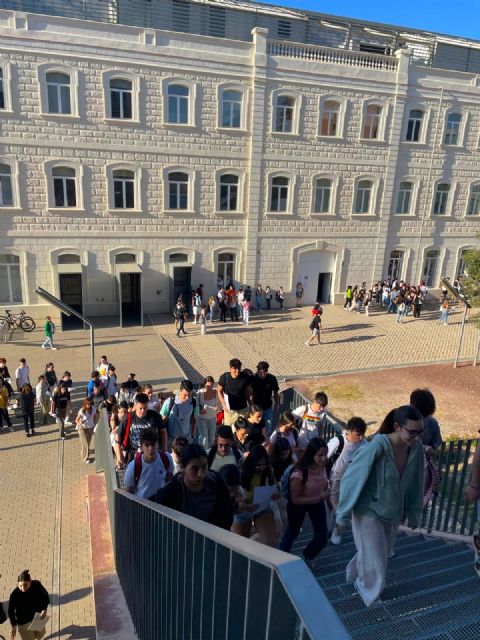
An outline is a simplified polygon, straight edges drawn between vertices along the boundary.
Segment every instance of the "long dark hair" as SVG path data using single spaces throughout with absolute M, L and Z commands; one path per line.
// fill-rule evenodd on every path
M 264 485 L 267 479 L 271 477 L 272 473 L 271 468 L 270 458 L 265 448 L 261 444 L 253 446 L 248 456 L 243 463 L 241 473 L 241 482 L 243 487 L 249 491 L 251 488 L 251 483 L 253 476 L 256 472 L 256 466 L 263 460 L 265 460 L 267 464 L 266 468 L 262 471 L 261 485 Z
M 271 462 L 275 478 L 278 482 L 281 478 L 285 469 L 293 463 L 293 457 L 291 445 L 287 438 L 280 436 L 276 438 L 271 455 Z M 281 454 L 287 451 L 289 453 L 288 457 L 282 459 Z
M 327 449 L 327 445 L 325 441 L 315 436 L 312 440 L 310 440 L 302 456 L 295 466 L 295 469 L 298 469 L 302 471 L 303 479 L 302 481 L 304 485 L 307 482 L 309 467 L 314 464 L 314 458 L 320 449 Z

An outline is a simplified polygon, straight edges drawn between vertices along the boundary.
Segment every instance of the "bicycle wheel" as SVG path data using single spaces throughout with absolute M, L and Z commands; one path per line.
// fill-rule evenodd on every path
M 29 316 L 23 316 L 20 321 L 20 328 L 25 332 L 29 332 L 33 331 L 36 327 L 36 324 L 34 320 Z

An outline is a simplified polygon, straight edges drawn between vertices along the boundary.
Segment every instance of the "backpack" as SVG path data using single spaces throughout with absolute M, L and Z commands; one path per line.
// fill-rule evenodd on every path
M 140 452 L 136 452 L 134 460 L 134 475 L 135 487 L 137 486 L 142 472 L 142 463 L 143 465 L 142 456 L 143 454 Z M 167 476 L 172 474 L 169 471 L 170 465 L 170 461 L 166 453 L 160 450 L 159 453 Z
M 275 298 L 277 302 L 280 300 L 280 295 L 279 291 L 276 291 Z
M 123 449 L 127 449 L 129 445 L 129 438 L 132 420 L 132 413 L 128 411 L 126 424 L 125 435 L 122 444 Z
M 338 446 L 332 455 L 327 459 L 326 468 L 327 477 L 329 477 L 334 466 L 336 462 L 340 456 L 343 450 L 344 446 L 344 438 L 342 434 L 337 434 L 336 436 L 339 442 Z
M 199 307 L 201 307 L 202 301 L 200 295 L 196 294 L 194 297 L 194 306 Z
M 283 497 L 288 500 L 291 498 L 290 493 L 290 484 L 291 474 L 294 469 L 295 464 L 291 464 L 286 468 L 281 477 L 280 482 L 280 492 Z M 306 482 L 308 475 L 308 470 L 302 470 L 303 478 L 303 482 Z
M 169 400 L 168 413 L 166 417 L 164 418 L 167 423 L 168 421 L 175 404 L 175 396 L 171 396 Z M 192 397 L 191 399 L 192 401 L 192 412 L 190 420 L 192 424 L 194 419 L 195 414 L 196 404 L 197 403 L 196 399 Z

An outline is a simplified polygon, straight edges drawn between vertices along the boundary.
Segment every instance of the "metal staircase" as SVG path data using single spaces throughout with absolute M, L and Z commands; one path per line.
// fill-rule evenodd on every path
M 396 544 L 396 557 L 390 560 L 387 575 L 386 587 L 381 597 L 384 604 L 378 608 L 366 609 L 360 597 L 354 590 L 352 585 L 345 582 L 345 567 L 355 552 L 352 534 L 347 531 L 340 546 L 328 545 L 315 561 L 312 570 L 317 580 L 354 640 L 480 640 L 480 581 L 473 567 L 473 551 L 466 543 L 428 537 L 411 532 L 400 532 Z M 304 529 L 297 540 L 293 552 L 299 554 L 310 537 L 306 520 Z

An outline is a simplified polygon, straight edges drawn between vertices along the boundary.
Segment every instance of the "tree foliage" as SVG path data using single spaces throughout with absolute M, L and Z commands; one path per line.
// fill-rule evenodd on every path
M 472 307 L 478 311 L 471 317 L 475 322 L 475 324 L 480 325 L 480 302 L 480 249 L 472 249 L 465 254 L 464 259 L 465 268 L 464 271 L 465 274 L 462 280 L 462 286 Z

